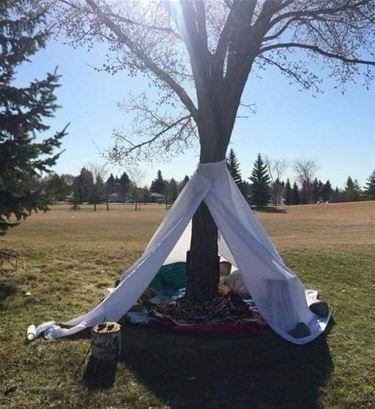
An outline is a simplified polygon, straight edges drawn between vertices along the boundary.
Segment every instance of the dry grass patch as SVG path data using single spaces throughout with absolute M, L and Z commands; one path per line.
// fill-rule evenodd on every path
M 304 347 L 298 347 L 287 343 L 269 331 L 256 338 L 218 340 L 175 336 L 144 329 L 125 327 L 123 356 L 110 390 L 89 390 L 80 381 L 84 368 L 80 364 L 89 345 L 88 339 L 80 339 L 51 342 L 38 341 L 29 345 L 23 344 L 24 330 L 30 322 L 38 323 L 50 318 L 65 319 L 88 310 L 105 294 L 105 288 L 113 284 L 121 268 L 128 266 L 139 256 L 165 213 L 164 206 L 150 205 L 136 213 L 130 205 L 114 205 L 108 213 L 102 205 L 95 214 L 90 206 L 74 212 L 67 206 L 55 206 L 49 213 L 34 215 L 10 232 L 3 240 L 6 245 L 22 252 L 23 257 L 17 270 L 4 266 L 0 269 L 0 409 L 45 408 L 130 408 L 134 409 L 163 408 L 185 409 L 226 408 L 372 408 L 374 401 L 375 338 L 373 308 L 375 304 L 375 202 L 285 207 L 286 213 L 256 212 L 289 265 L 298 272 L 307 286 L 317 288 L 330 303 L 336 323 L 327 335 Z M 16 389 L 4 394 L 13 385 Z

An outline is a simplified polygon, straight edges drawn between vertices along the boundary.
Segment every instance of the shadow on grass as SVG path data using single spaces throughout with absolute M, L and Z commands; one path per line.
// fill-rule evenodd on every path
M 278 213 L 283 214 L 287 213 L 287 210 L 284 208 L 276 207 L 272 206 L 268 206 L 266 207 L 252 207 L 252 211 L 253 210 L 257 212 L 268 213 Z
M 322 336 L 313 342 L 304 346 L 296 346 L 284 341 L 270 330 L 266 330 L 255 338 L 229 339 L 193 338 L 161 333 L 156 330 L 125 327 L 123 333 L 123 361 L 140 381 L 161 400 L 175 409 L 236 408 L 240 409 L 267 408 L 319 408 L 319 390 L 325 383 L 332 369 L 332 363 L 325 337 Z
M 5 309 L 6 309 L 5 300 L 9 297 L 16 293 L 17 289 L 16 284 L 11 282 L 0 282 L 0 310 Z
M 114 383 L 116 375 L 117 369 L 117 361 L 97 361 L 94 357 L 90 356 L 86 367 L 83 376 L 82 380 L 86 387 L 90 390 L 103 389 L 107 389 L 111 387 Z

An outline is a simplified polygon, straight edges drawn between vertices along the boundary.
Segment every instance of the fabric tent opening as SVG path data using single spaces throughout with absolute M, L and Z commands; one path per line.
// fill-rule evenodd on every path
M 121 275 L 120 283 L 113 292 L 88 313 L 70 321 L 71 328 L 62 328 L 49 322 L 37 327 L 37 334 L 43 332 L 46 337 L 59 338 L 73 334 L 104 321 L 117 321 L 131 308 L 147 287 L 163 264 L 186 260 L 186 253 L 190 246 L 191 220 L 200 203 L 204 200 L 219 230 L 219 255 L 239 269 L 243 282 L 253 298 L 261 314 L 273 330 L 283 338 L 295 344 L 304 344 L 310 342 L 324 332 L 331 316 L 321 318 L 310 311 L 309 304 L 316 301 L 317 292 L 306 292 L 302 282 L 284 263 L 261 225 L 256 218 L 227 169 L 225 161 L 212 163 L 199 164 L 196 171 L 164 218 L 148 244 L 141 258 L 137 261 Z M 310 329 L 310 335 L 303 338 L 295 338 L 288 333 L 299 323 L 303 323 Z

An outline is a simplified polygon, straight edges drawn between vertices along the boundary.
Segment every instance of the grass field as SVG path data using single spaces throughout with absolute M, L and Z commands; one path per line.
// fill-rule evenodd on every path
M 1 245 L 18 249 L 23 255 L 17 269 L 3 265 L 0 269 L 0 408 L 86 408 L 179 409 L 232 408 L 236 409 L 297 408 L 375 408 L 375 202 L 341 204 L 290 206 L 283 212 L 257 212 L 257 216 L 263 223 L 288 265 L 298 273 L 307 287 L 318 289 L 322 298 L 329 302 L 335 321 L 327 335 L 303 347 L 288 344 L 269 330 L 254 338 L 232 339 L 216 339 L 179 337 L 147 329 L 127 327 L 123 335 L 123 358 L 107 380 L 112 386 L 107 389 L 80 381 L 86 365 L 84 358 L 90 342 L 85 337 L 51 342 L 40 340 L 28 345 L 24 344 L 24 332 L 29 323 L 39 323 L 48 319 L 63 320 L 86 311 L 102 297 L 118 276 L 118 272 L 137 258 L 165 213 L 163 206 L 150 205 L 135 213 L 129 205 L 115 205 L 107 212 L 101 207 L 95 214 L 89 206 L 73 212 L 66 206 L 55 206 L 49 213 L 33 215 L 1 240 Z

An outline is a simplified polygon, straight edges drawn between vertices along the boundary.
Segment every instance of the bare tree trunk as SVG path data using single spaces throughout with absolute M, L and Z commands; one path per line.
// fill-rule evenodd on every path
M 187 254 L 187 279 L 186 298 L 192 301 L 204 301 L 209 300 L 217 296 L 218 292 L 219 274 L 219 261 L 217 240 L 218 234 L 218 229 L 205 203 L 203 201 L 192 218 L 192 233 L 190 250 Z
M 190 250 L 187 254 L 187 280 L 186 297 L 188 300 L 197 302 L 210 300 L 218 295 L 219 271 L 219 265 L 218 246 L 217 242 L 218 236 L 218 229 L 206 205 L 202 202 L 193 217 L 192 222 L 192 232 Z M 216 162 L 224 159 L 227 145 L 223 133 L 219 134 L 216 133 L 209 138 L 212 142 L 201 146 L 200 163 Z M 205 124 L 210 127 L 209 120 Z M 211 132 L 216 128 L 213 125 Z

